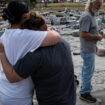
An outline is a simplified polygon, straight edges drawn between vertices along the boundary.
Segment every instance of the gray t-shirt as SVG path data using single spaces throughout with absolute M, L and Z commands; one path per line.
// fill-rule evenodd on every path
M 87 40 L 81 37 L 81 32 L 84 31 L 90 33 L 94 35 L 97 35 L 98 33 L 98 25 L 96 21 L 95 15 L 91 14 L 88 10 L 85 10 L 80 19 L 80 40 L 81 52 L 88 53 L 94 53 L 96 50 L 96 45 L 97 41 L 95 40 Z

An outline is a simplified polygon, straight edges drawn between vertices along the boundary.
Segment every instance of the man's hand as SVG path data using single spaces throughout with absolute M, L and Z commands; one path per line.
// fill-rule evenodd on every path
M 3 59 L 5 56 L 5 52 L 3 44 L 0 42 L 0 59 Z
M 99 34 L 97 36 L 98 41 L 101 41 L 102 40 L 102 36 L 103 35 Z

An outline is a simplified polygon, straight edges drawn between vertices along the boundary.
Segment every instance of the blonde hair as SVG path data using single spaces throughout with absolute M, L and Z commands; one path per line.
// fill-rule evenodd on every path
M 91 2 L 92 3 L 93 3 L 97 1 L 98 0 L 88 0 L 86 4 L 85 9 L 88 9 Z M 103 1 L 104 0 L 102 0 L 102 1 Z

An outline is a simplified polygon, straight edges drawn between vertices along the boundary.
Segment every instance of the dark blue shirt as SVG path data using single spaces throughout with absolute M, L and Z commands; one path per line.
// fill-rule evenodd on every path
M 34 53 L 30 52 L 27 55 L 17 62 L 17 63 L 14 67 L 16 71 L 21 77 L 26 78 L 31 75 L 33 81 L 35 85 L 36 93 L 37 98 L 39 105 L 71 105 L 75 100 L 75 93 L 74 76 L 74 71 L 71 54 L 70 47 L 68 43 L 66 41 L 62 40 L 57 44 L 58 45 L 48 47 L 40 48 L 33 52 Z

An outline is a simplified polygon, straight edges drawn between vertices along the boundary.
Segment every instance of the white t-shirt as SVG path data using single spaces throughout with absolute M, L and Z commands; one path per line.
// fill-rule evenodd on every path
M 3 35 L 2 34 L 1 40 L 4 46 L 6 55 L 9 61 L 12 65 L 16 65 L 14 64 L 21 58 L 26 55 L 26 53 L 32 50 L 36 50 L 40 46 L 47 34 L 47 31 L 35 31 L 24 29 L 25 30 L 19 29 L 8 29 L 6 30 L 5 31 Z M 32 81 L 30 77 L 19 82 L 13 83 L 9 83 L 9 82 L 6 78 L 5 74 L 4 74 L 3 70 L 1 70 L 0 75 L 0 95 L 2 94 L 4 98 L 2 99 L 1 100 L 2 96 L 0 96 L 0 102 L 3 101 L 8 101 L 7 105 L 14 105 L 15 104 L 10 103 L 11 104 L 8 104 L 9 102 L 9 100 L 15 100 L 16 102 L 16 104 L 15 105 L 21 105 L 17 102 L 20 100 L 18 99 L 23 100 L 23 102 L 26 102 L 21 104 L 22 105 L 31 105 L 29 104 L 32 100 L 33 91 L 33 87 L 34 89 Z

